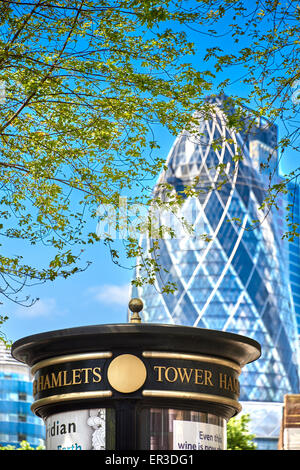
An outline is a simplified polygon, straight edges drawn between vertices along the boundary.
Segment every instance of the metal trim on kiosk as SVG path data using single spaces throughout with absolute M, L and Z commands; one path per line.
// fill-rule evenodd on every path
M 99 407 L 115 410 L 115 438 L 114 443 L 115 449 L 139 449 L 138 436 L 138 416 L 141 409 L 152 408 L 184 409 L 213 414 L 227 420 L 238 413 L 241 409 L 239 402 L 239 376 L 244 366 L 260 357 L 261 352 L 260 345 L 252 339 L 226 332 L 175 325 L 144 324 L 137 321 L 132 323 L 88 326 L 54 331 L 31 336 L 18 340 L 13 344 L 12 353 L 14 358 L 29 365 L 33 375 L 33 412 L 45 420 L 56 413 Z

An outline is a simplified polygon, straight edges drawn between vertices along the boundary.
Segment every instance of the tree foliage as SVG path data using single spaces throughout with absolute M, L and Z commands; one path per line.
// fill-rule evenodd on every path
M 248 426 L 250 419 L 249 415 L 245 414 L 238 418 L 233 418 L 228 421 L 227 426 L 227 450 L 254 450 L 258 447 L 252 440 L 256 437 L 249 432 Z
M 0 109 L 0 216 L 1 253 L 0 258 L 1 294 L 15 300 L 26 282 L 54 280 L 59 276 L 67 277 L 85 268 L 88 263 L 84 258 L 84 247 L 99 240 L 94 230 L 98 207 L 108 205 L 119 208 L 120 197 L 125 191 L 129 203 L 150 203 L 153 178 L 163 169 L 165 155 L 160 155 L 156 129 L 161 125 L 174 135 L 184 128 L 191 129 L 195 110 L 204 116 L 210 110 L 205 96 L 213 91 L 227 93 L 236 106 L 236 112 L 228 116 L 228 125 L 239 130 L 245 123 L 241 106 L 249 105 L 255 110 L 253 120 L 264 115 L 272 122 L 282 121 L 287 131 L 277 146 L 282 156 L 287 149 L 298 150 L 299 131 L 296 122 L 298 102 L 294 87 L 299 77 L 299 6 L 295 0 L 283 5 L 275 0 L 256 1 L 166 0 L 60 0 L 56 1 L 28 0 L 0 0 L 0 79 L 2 86 Z M 238 79 L 247 87 L 246 97 L 231 94 L 231 73 L 237 67 L 244 68 L 246 74 Z M 22 256 L 22 246 L 45 245 L 45 259 L 29 260 Z M 137 240 L 129 236 L 125 241 L 126 256 L 135 258 L 139 251 Z M 143 259 L 148 269 L 150 283 L 158 268 L 150 257 Z M 282 189 L 273 186 L 271 173 L 267 205 L 274 204 L 274 192 Z M 109 245 L 114 262 L 118 262 L 118 253 L 109 237 L 104 241 Z M 297 178 L 300 171 L 295 171 L 284 178 L 283 186 Z M 201 47 L 202 37 L 210 37 L 210 47 Z M 297 226 L 290 220 L 291 237 L 297 233 Z M 10 242 L 17 248 L 16 254 Z
M 6 446 L 0 446 L 0 450 L 8 451 L 31 450 L 29 451 L 38 450 L 42 450 L 46 449 L 41 445 L 36 447 L 32 447 L 27 441 L 24 440 L 19 443 L 19 446 L 8 445 Z
M 300 8 L 297 1 L 281 2 L 275 0 L 253 1 L 226 1 L 206 2 L 207 8 L 209 4 L 210 29 L 207 33 L 212 37 L 212 46 L 206 50 L 205 60 L 213 66 L 220 91 L 229 90 L 232 83 L 239 81 L 242 90 L 241 95 L 236 96 L 229 92 L 230 98 L 238 104 L 251 107 L 252 121 L 263 118 L 266 126 L 276 124 L 281 128 L 277 147 L 269 154 L 266 162 L 261 164 L 261 170 L 269 173 L 269 184 L 266 188 L 267 193 L 261 209 L 265 210 L 271 207 L 277 208 L 277 198 L 284 193 L 294 193 L 294 184 L 299 184 L 300 166 L 297 161 L 299 149 L 300 73 L 299 63 L 300 55 L 300 43 L 299 39 L 300 27 Z M 286 221 L 287 229 L 284 236 L 291 241 L 299 235 L 299 224 L 295 222 L 293 205 L 287 206 Z M 283 175 L 279 183 L 274 176 L 278 168 L 287 154 L 294 155 L 295 163 L 294 168 Z M 245 120 L 242 115 L 235 113 L 233 117 L 237 129 L 242 127 Z M 245 71 L 236 78 L 236 69 Z M 249 130 L 252 124 L 248 119 L 247 125 Z
M 208 71 L 198 72 L 182 60 L 193 53 L 193 46 L 178 26 L 194 19 L 193 13 L 180 8 L 177 2 L 92 0 L 46 2 L 40 1 L 1 1 L 0 78 L 5 87 L 5 98 L 0 108 L 0 127 L 1 149 L 0 167 L 1 197 L 1 239 L 24 240 L 31 246 L 41 243 L 49 247 L 49 257 L 43 264 L 41 258 L 36 265 L 26 262 L 20 254 L 11 257 L 3 248 L 0 258 L 0 273 L 2 277 L 2 293 L 11 297 L 19 292 L 26 280 L 53 280 L 58 276 L 68 277 L 78 271 L 84 246 L 97 240 L 94 223 L 91 230 L 90 219 L 95 217 L 99 205 L 111 204 L 118 208 L 121 191 L 133 192 L 132 203 L 138 188 L 138 200 L 150 196 L 147 181 L 157 174 L 164 160 L 151 154 L 158 147 L 152 127 L 159 123 L 175 134 L 186 125 L 204 88 L 209 89 L 206 78 Z

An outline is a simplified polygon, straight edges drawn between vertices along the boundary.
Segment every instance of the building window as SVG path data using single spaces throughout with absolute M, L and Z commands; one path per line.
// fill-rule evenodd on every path
M 19 402 L 20 401 L 27 401 L 27 394 L 23 392 L 19 392 L 18 395 Z
M 222 450 L 226 448 L 226 423 L 225 419 L 214 415 L 210 413 L 187 410 L 160 408 L 144 408 L 140 414 L 140 431 L 139 435 L 140 439 L 139 448 L 149 450 L 181 450 L 198 450 L 200 449 L 205 450 L 211 447 Z M 214 434 L 214 440 L 206 442 L 204 439 L 205 435 L 209 435 Z

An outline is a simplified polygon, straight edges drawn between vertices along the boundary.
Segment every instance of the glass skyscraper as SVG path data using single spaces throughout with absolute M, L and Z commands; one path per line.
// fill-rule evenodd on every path
M 288 255 L 290 279 L 291 285 L 298 329 L 298 335 L 300 338 L 300 242 L 299 237 L 294 237 L 286 243 L 286 250 Z M 300 228 L 300 207 L 299 203 L 300 199 L 300 190 L 299 186 L 296 181 L 295 183 L 290 183 L 288 186 L 289 191 L 287 195 L 287 202 L 291 207 L 288 218 L 291 223 L 295 223 Z
M 6 349 L 4 344 L 0 341 L 0 446 L 6 446 L 10 445 L 18 448 L 21 441 L 27 441 L 31 447 L 36 447 L 44 443 L 45 435 L 45 427 L 43 421 L 34 415 L 30 408 L 33 401 L 32 388 L 32 381 L 29 368 L 12 358 L 10 349 Z
M 261 118 L 246 131 L 236 132 L 229 128 L 223 109 L 224 97 L 210 98 L 214 111 L 206 118 L 201 120 L 196 134 L 183 131 L 176 139 L 167 159 L 166 168 L 160 176 L 154 191 L 154 197 L 166 202 L 173 195 L 179 193 L 184 197 L 185 188 L 194 183 L 198 196 L 186 198 L 179 211 L 173 213 L 160 210 L 154 213 L 159 225 L 172 227 L 175 237 L 165 236 L 159 239 L 159 252 L 153 250 L 155 239 L 143 234 L 140 241 L 143 252 L 150 256 L 159 256 L 160 269 L 156 276 L 155 284 L 132 289 L 131 295 L 142 299 L 144 303 L 143 322 L 180 324 L 232 332 L 250 337 L 258 341 L 262 347 L 261 359 L 247 366 L 241 377 L 241 401 L 245 403 L 244 410 L 250 413 L 256 434 L 263 448 L 275 448 L 281 419 L 281 405 L 285 393 L 299 393 L 298 347 L 296 319 L 288 259 L 286 255 L 287 247 L 277 226 L 278 215 L 272 210 L 259 210 L 265 196 L 266 178 L 263 170 L 271 153 L 274 164 L 273 169 L 276 178 L 276 158 L 277 128 Z M 174 294 L 160 294 L 166 282 L 174 282 L 178 288 Z M 138 263 L 136 277 L 144 275 L 142 263 Z M 182 221 L 182 217 L 194 230 L 189 234 Z M 262 413 L 269 414 L 269 419 L 262 423 Z M 248 119 L 250 123 L 253 118 L 249 109 Z M 166 194 L 165 183 L 172 190 Z

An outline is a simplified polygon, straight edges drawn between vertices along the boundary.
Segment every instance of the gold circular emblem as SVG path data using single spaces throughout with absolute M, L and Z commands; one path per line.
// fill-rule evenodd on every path
M 131 393 L 139 389 L 145 382 L 147 373 L 146 368 L 142 360 L 135 356 L 130 354 L 123 354 L 113 359 L 108 368 L 107 377 L 110 384 L 114 389 L 122 393 Z

